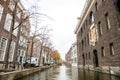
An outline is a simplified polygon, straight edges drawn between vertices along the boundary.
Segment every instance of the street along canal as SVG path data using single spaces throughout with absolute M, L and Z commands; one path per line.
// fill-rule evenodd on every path
M 80 69 L 78 69 L 74 67 L 70 68 L 71 67 L 61 66 L 56 66 L 58 67 L 53 67 L 43 71 L 36 73 L 30 75 L 22 78 L 18 80 L 120 80 L 120 77 L 115 76 L 107 74 L 97 72 L 91 71 Z

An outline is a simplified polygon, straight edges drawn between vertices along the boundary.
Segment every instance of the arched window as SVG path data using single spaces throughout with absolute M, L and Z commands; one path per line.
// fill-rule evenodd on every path
M 120 12 L 120 7 L 119 3 L 120 5 L 120 0 L 113 0 L 114 4 L 115 5 L 117 10 Z
M 93 24 L 94 20 L 93 12 L 91 10 L 90 15 L 90 25 Z

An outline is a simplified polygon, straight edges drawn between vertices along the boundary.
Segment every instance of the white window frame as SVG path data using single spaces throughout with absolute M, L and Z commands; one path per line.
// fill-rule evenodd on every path
M 112 43 L 109 44 L 110 48 L 110 55 L 115 55 L 114 44 Z
M 21 51 L 22 50 L 18 49 L 17 54 L 17 62 L 19 62 L 20 58 Z
M 13 41 L 12 40 L 10 47 L 9 57 L 9 61 L 12 62 L 13 60 L 13 59 L 15 48 L 16 43 Z
M 103 47 L 101 47 L 102 55 L 102 57 L 105 57 L 105 48 Z
M 111 28 L 110 19 L 109 18 L 109 14 L 106 14 L 105 16 L 107 27 L 109 30 Z
M 10 31 L 11 24 L 12 20 L 12 16 L 8 13 L 6 16 L 6 18 L 4 28 L 5 30 Z
M 2 37 L 0 41 L 0 46 L 1 48 L 1 43 L 3 39 L 6 39 L 5 48 L 3 51 L 2 59 L 0 59 L 0 61 L 3 61 L 4 59 L 7 46 L 8 39 L 7 39 L 3 37 Z
M 20 18 L 21 16 L 21 11 L 18 7 L 17 9 L 17 17 Z
M 19 24 L 18 22 L 15 22 L 15 25 L 14 28 L 16 28 L 13 32 L 13 34 L 14 36 L 17 36 L 18 33 L 18 27 L 17 27 Z M 17 28 L 16 27 L 17 27 Z

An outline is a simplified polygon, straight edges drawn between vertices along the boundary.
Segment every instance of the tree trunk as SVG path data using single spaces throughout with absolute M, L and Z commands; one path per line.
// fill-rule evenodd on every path
M 13 33 L 12 35 L 13 31 L 13 26 L 10 31 L 10 34 L 7 45 L 5 57 L 5 69 L 9 68 L 8 67 L 9 60 L 8 62 L 9 59 L 9 56 L 10 48 L 12 40 L 12 37 Z
M 5 57 L 5 67 L 7 70 L 8 66 L 9 60 L 8 62 L 9 58 L 9 56 L 10 48 L 12 40 L 14 28 L 15 24 L 16 14 L 17 8 L 17 4 L 19 1 L 20 0 L 16 1 L 15 6 L 14 4 L 14 9 L 12 13 L 12 20 L 10 28 L 11 26 L 10 31 L 10 33 L 8 34 L 10 34 L 7 45 Z
M 30 63 L 31 65 L 31 60 L 33 52 L 33 46 L 34 42 L 33 41 L 34 37 L 32 37 L 31 49 L 30 56 Z
M 17 61 L 16 60 L 17 56 L 17 52 L 19 48 L 19 42 L 20 36 L 21 26 L 19 26 L 18 29 L 17 40 L 14 53 L 13 61 L 13 65 L 15 68 L 15 64 Z
M 43 43 L 41 43 L 41 47 L 40 52 L 38 64 L 40 67 L 41 61 L 41 59 L 43 47 Z

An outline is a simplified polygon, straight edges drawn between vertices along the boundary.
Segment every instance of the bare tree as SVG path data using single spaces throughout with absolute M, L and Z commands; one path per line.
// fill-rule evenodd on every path
M 41 46 L 39 59 L 38 64 L 39 66 L 41 63 L 41 59 L 43 58 L 41 58 L 44 47 L 45 47 L 49 44 L 50 38 L 49 33 L 51 30 L 50 28 L 49 30 L 47 26 L 45 27 L 44 28 L 41 32 L 41 35 L 39 36 L 41 44 L 39 45 Z
M 13 5 L 14 7 L 13 11 L 11 13 L 12 17 L 12 21 L 9 34 L 10 34 L 7 45 L 5 59 L 5 68 L 8 68 L 8 62 L 9 58 L 10 46 L 12 41 L 13 35 L 13 31 L 19 27 L 20 27 L 23 21 L 22 19 L 19 24 L 15 27 L 16 17 L 17 11 L 17 7 L 19 0 L 17 0 L 13 3 L 15 4 Z M 26 16 L 26 18 L 24 20 L 28 18 Z
M 32 15 L 37 15 L 41 16 L 41 15 L 45 16 L 47 15 L 43 14 L 33 11 L 34 12 L 29 12 L 29 11 L 24 9 L 19 11 L 17 11 L 18 5 L 20 1 L 21 0 L 13 0 L 14 2 L 15 3 L 11 6 L 13 6 L 13 10 L 11 12 L 12 20 L 9 34 L 10 35 L 8 41 L 5 55 L 5 68 L 8 68 L 9 58 L 9 54 L 10 56 L 9 51 L 10 53 L 10 48 L 13 37 L 13 33 L 17 28 L 18 30 L 17 41 L 16 45 L 15 54 L 17 53 L 18 47 L 18 43 L 20 35 L 20 30 L 23 23 L 27 20 L 35 16 Z M 16 27 L 15 23 L 17 22 L 17 14 L 19 13 L 23 14 L 20 16 L 22 16 L 20 20 L 19 22 L 18 20 L 18 24 Z M 35 37 L 39 34 L 37 34 L 39 30 L 36 30 L 34 33 L 33 38 L 34 40 L 34 36 Z M 27 11 L 27 15 L 25 17 L 24 15 Z M 31 8 L 35 8 L 36 9 L 35 5 Z

